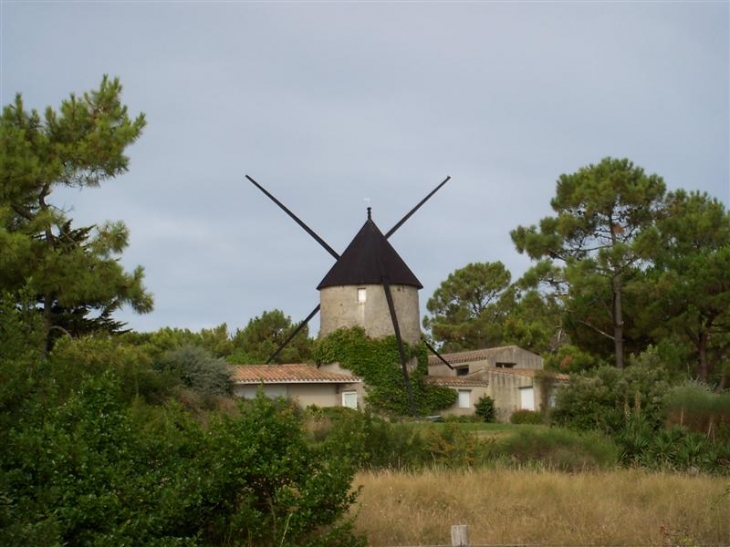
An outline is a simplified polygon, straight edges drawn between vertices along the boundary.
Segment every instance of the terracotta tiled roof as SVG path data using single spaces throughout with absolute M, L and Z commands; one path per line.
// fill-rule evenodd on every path
M 354 376 L 331 372 L 322 371 L 313 365 L 299 364 L 283 364 L 281 365 L 234 365 L 230 367 L 232 381 L 236 384 L 256 384 L 309 383 L 359 383 L 363 381 L 359 378 Z
M 506 350 L 515 350 L 520 348 L 516 346 L 500 346 L 502 347 L 497 347 L 453 353 L 441 354 L 442 357 L 451 364 L 453 364 L 484 360 L 491 356 L 502 352 Z M 428 365 L 435 365 L 443 363 L 436 355 L 430 355 L 428 359 Z
M 447 376 L 425 376 L 424 378 L 428 383 L 441 386 L 454 387 L 487 387 L 490 383 L 487 381 L 482 379 Z

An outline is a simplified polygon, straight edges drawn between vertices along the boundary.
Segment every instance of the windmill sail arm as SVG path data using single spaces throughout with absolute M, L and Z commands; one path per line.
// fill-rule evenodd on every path
M 424 339 L 423 341 L 427 348 L 442 362 L 446 365 L 449 369 L 454 370 L 454 367 L 441 355 L 438 352 L 428 341 Z
M 409 407 L 412 415 L 416 417 L 417 411 L 415 405 L 414 399 L 407 367 L 407 363 L 403 341 L 401 335 L 396 312 L 389 281 L 387 276 L 383 274 L 382 281 L 391 318 L 393 325 L 401 363 L 405 387 L 407 392 Z
M 440 189 L 449 181 L 451 177 L 447 176 L 444 180 L 412 209 L 392 228 L 385 234 L 385 238 L 387 239 L 401 227 L 406 221 Z
M 310 313 L 297 327 L 267 360 L 265 364 L 269 364 L 277 358 L 279 354 L 308 323 L 318 312 L 320 309 L 319 303 Z
M 312 237 L 326 250 L 336 259 L 340 259 L 340 255 L 317 234 L 310 228 L 289 209 L 281 202 L 251 177 L 249 175 L 245 175 L 245 177 L 276 204 L 296 222 L 301 227 Z

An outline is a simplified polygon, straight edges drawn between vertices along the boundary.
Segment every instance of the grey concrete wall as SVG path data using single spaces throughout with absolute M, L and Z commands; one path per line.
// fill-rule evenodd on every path
M 438 413 L 444 416 L 448 415 L 461 416 L 473 415 L 475 412 L 474 404 L 479 400 L 479 398 L 485 395 L 489 395 L 489 387 L 475 386 L 477 387 L 461 388 L 452 387 L 453 390 L 458 391 L 466 390 L 470 391 L 470 403 L 469 408 L 460 408 L 458 399 L 452 406 Z
M 491 371 L 489 373 L 489 395 L 495 402 L 495 407 L 497 410 L 497 417 L 498 421 L 507 422 L 513 412 L 520 409 L 520 387 L 533 386 L 533 379 L 529 377 L 518 376 Z
M 437 364 L 428 366 L 428 376 L 453 377 L 457 376 L 456 370 L 454 368 L 450 368 L 446 365 L 440 362 Z
M 321 407 L 333 407 L 342 406 L 342 391 L 356 391 L 358 395 L 358 407 L 362 409 L 363 403 L 361 384 L 335 384 L 295 383 L 291 384 L 269 384 L 264 386 L 264 393 L 269 397 L 283 396 L 293 400 L 302 407 L 313 405 Z M 254 398 L 259 389 L 259 385 L 239 385 L 234 387 L 234 394 L 239 397 L 246 398 Z
M 328 287 L 320 290 L 320 331 L 319 336 L 323 337 L 340 328 L 362 327 L 371 338 L 382 338 L 395 334 L 383 286 L 379 285 L 363 285 L 361 286 L 350 286 Z M 420 325 L 418 289 L 410 286 L 392 285 L 391 289 L 400 331 L 405 343 L 414 344 L 420 341 Z M 366 302 L 358 302 L 358 288 L 366 288 Z
M 533 353 L 513 346 L 503 348 L 499 351 L 489 356 L 486 362 L 491 366 L 496 366 L 497 363 L 516 363 L 515 368 L 530 369 L 543 369 L 543 358 Z

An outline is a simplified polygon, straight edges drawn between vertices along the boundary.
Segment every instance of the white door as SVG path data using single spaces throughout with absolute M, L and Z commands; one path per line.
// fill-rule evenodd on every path
M 529 387 L 525 388 L 520 388 L 520 408 L 523 410 L 528 410 L 535 411 L 535 406 L 534 387 Z
M 353 391 L 342 392 L 342 406 L 347 408 L 358 409 L 357 400 L 357 392 Z
M 471 407 L 470 396 L 471 392 L 467 390 L 458 390 L 458 400 L 459 408 L 465 409 Z

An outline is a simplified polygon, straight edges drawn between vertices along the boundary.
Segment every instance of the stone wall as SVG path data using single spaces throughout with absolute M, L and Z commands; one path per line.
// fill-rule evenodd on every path
M 382 338 L 394 334 L 393 325 L 383 285 L 364 285 L 360 286 L 350 286 L 328 287 L 320 290 L 320 339 L 340 328 L 362 327 L 371 338 Z M 418 289 L 410 286 L 392 285 L 391 290 L 401 335 L 406 344 L 417 344 L 420 340 L 420 325 Z M 358 289 L 365 289 L 365 300 L 361 301 L 358 295 Z

